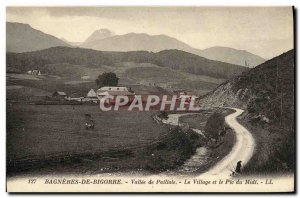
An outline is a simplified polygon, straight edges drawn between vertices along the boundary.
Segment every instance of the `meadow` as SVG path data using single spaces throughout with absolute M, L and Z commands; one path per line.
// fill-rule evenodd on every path
M 19 159 L 30 156 L 47 155 L 55 153 L 65 153 L 72 152 L 79 153 L 103 151 L 115 148 L 125 147 L 147 144 L 164 135 L 168 132 L 167 128 L 156 123 L 151 117 L 152 112 L 129 112 L 125 111 L 111 112 L 101 112 L 97 105 L 28 105 L 14 104 L 8 107 L 8 122 L 12 122 L 7 132 L 7 153 L 9 159 Z M 92 119 L 95 120 L 95 129 L 85 130 L 86 119 L 85 114 L 91 114 Z M 14 126 L 14 122 L 21 122 L 19 123 Z

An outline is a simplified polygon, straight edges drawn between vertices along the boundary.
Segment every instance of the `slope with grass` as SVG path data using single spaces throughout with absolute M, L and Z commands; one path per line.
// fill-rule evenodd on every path
M 242 108 L 245 112 L 241 118 L 241 122 L 250 129 L 257 141 L 257 148 L 254 155 L 254 159 L 250 162 L 245 171 L 253 172 L 254 171 L 271 172 L 290 171 L 294 171 L 295 161 L 294 154 L 295 150 L 294 143 L 294 90 L 294 50 L 289 51 L 262 64 L 253 69 L 227 81 L 205 96 L 201 101 L 202 107 L 207 108 L 211 106 L 219 106 Z
M 167 50 L 156 53 L 142 51 L 126 52 L 105 52 L 79 48 L 59 47 L 54 47 L 47 49 L 33 52 L 21 53 L 7 53 L 7 73 L 23 73 L 33 69 L 38 69 L 44 74 L 58 76 L 62 82 L 65 78 L 66 83 L 73 82 L 84 83 L 87 81 L 93 82 L 102 72 L 115 72 L 120 79 L 119 84 L 126 86 L 140 85 L 147 86 L 157 86 L 174 90 L 183 89 L 194 91 L 198 95 L 203 95 L 214 88 L 228 78 L 247 70 L 247 68 L 235 65 L 209 60 L 199 56 L 182 51 L 176 50 Z M 58 84 L 56 79 L 48 79 L 48 84 Z M 28 86 L 28 84 L 22 84 L 21 80 L 18 85 Z M 36 82 L 34 84 L 41 84 Z

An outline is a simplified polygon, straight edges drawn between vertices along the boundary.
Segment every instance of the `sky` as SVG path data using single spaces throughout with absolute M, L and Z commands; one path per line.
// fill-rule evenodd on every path
M 29 24 L 34 28 L 55 36 L 73 42 L 82 42 L 96 30 L 104 28 L 109 29 L 117 34 L 124 34 L 132 32 L 139 33 L 146 33 L 152 35 L 164 34 L 175 38 L 186 43 L 194 48 L 203 49 L 215 46 L 222 46 L 245 50 L 258 55 L 264 58 L 269 59 L 293 48 L 293 12 L 292 7 L 7 7 L 6 12 L 6 21 L 11 22 L 17 22 Z

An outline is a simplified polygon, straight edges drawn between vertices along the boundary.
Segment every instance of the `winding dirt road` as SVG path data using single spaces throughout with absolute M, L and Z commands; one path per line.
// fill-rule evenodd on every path
M 236 135 L 236 142 L 233 148 L 230 153 L 226 156 L 219 162 L 213 167 L 203 174 L 202 175 L 202 176 L 215 175 L 229 176 L 234 169 L 238 161 L 242 161 L 242 166 L 245 166 L 249 161 L 254 153 L 255 143 L 254 139 L 250 132 L 247 129 L 237 122 L 236 118 L 243 113 L 243 110 L 234 108 L 230 108 L 232 109 L 236 111 L 236 112 L 229 115 L 225 117 L 225 120 L 228 125 L 235 131 Z
M 235 112 L 225 117 L 225 121 L 234 131 L 236 135 L 236 141 L 234 146 L 232 150 L 219 162 L 214 166 L 200 176 L 205 176 L 214 175 L 219 176 L 221 175 L 225 176 L 229 176 L 235 168 L 238 161 L 242 161 L 242 166 L 245 166 L 249 161 L 254 153 L 255 143 L 254 139 L 251 134 L 247 129 L 237 122 L 236 118 L 244 112 L 243 110 L 235 108 L 227 108 L 235 110 Z M 196 114 L 198 113 L 187 113 L 185 114 L 170 114 L 168 118 L 164 123 L 174 125 L 180 125 L 179 121 L 179 117 Z M 192 130 L 199 133 L 196 128 Z

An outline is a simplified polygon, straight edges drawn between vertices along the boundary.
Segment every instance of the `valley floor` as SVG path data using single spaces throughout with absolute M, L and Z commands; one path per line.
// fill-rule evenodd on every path
M 152 117 L 155 112 L 100 112 L 97 105 L 35 105 L 8 103 L 7 112 L 8 123 L 7 140 L 7 168 L 9 176 L 32 175 L 77 174 L 95 174 L 109 172 L 137 172 L 141 174 L 149 174 L 174 170 L 179 170 L 184 163 L 196 153 L 197 148 L 202 148 L 207 143 L 195 133 L 191 132 L 187 134 L 180 131 L 177 127 L 164 124 L 158 124 Z M 234 134 L 230 131 L 223 139 L 223 144 L 217 147 L 207 149 L 206 162 L 195 168 L 194 173 L 201 173 L 221 159 L 230 151 L 234 142 Z M 95 120 L 95 130 L 86 130 L 84 125 L 86 121 L 84 115 L 89 112 Z M 197 115 L 205 122 L 212 112 L 202 112 Z M 183 174 L 187 175 L 190 173 L 184 171 Z M 187 121 L 189 120 L 189 116 L 186 116 Z M 187 142 L 182 145 L 182 141 Z

